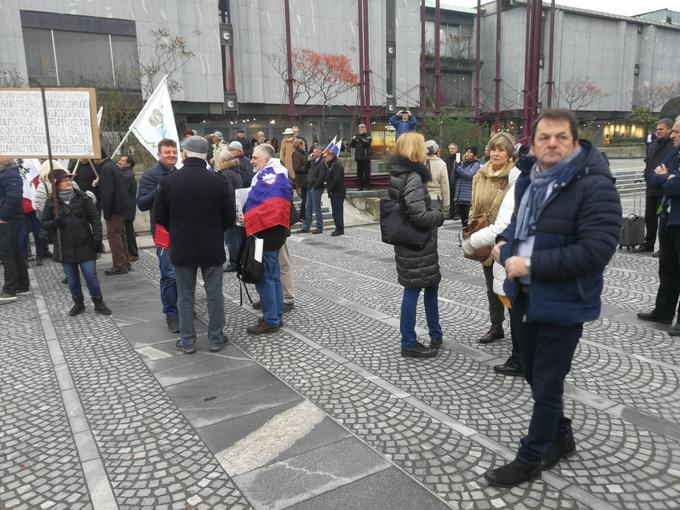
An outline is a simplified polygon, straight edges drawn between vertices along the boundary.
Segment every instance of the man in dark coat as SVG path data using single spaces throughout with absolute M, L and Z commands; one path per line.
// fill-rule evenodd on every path
M 455 192 L 456 170 L 459 164 L 460 157 L 458 154 L 458 146 L 454 143 L 450 143 L 448 146 L 448 154 L 446 159 L 447 171 L 449 179 L 449 185 L 451 201 L 451 205 L 449 213 L 449 217 L 455 220 L 460 218 L 457 212 L 457 208 L 452 204 L 455 196 Z
M 656 138 L 651 144 L 645 161 L 644 178 L 647 180 L 654 172 L 657 167 L 670 155 L 673 150 L 673 142 L 670 137 L 671 132 L 673 125 L 673 121 L 668 118 L 663 118 L 658 123 L 655 130 Z M 657 212 L 662 199 L 663 193 L 660 187 L 652 185 L 647 182 L 646 190 L 645 211 L 645 215 L 646 235 L 644 244 L 634 249 L 637 252 L 653 252 L 656 241 L 658 225 L 658 219 Z M 663 234 L 659 231 L 659 238 Z
M 661 210 L 661 217 L 659 227 L 660 246 L 659 267 L 659 285 L 654 308 L 651 312 L 641 312 L 636 315 L 639 319 L 667 324 L 671 324 L 676 313 L 677 305 L 677 323 L 668 331 L 671 336 L 680 336 L 680 305 L 678 304 L 680 295 L 680 120 L 674 124 L 671 134 L 675 149 L 660 166 L 656 168 L 652 174 L 647 177 L 647 182 L 649 186 L 661 191 L 662 195 Z
M 311 233 L 320 235 L 323 231 L 323 217 L 321 207 L 321 200 L 326 181 L 327 170 L 320 146 L 314 145 L 308 161 L 309 165 L 307 175 L 307 182 L 308 186 L 307 201 L 305 209 L 305 217 L 301 232 L 309 232 L 312 221 L 313 214 L 315 215 L 316 227 Z
M 128 202 L 125 214 L 125 232 L 127 247 L 130 262 L 138 260 L 138 248 L 134 228 L 134 223 L 137 208 L 136 204 L 137 188 L 137 183 L 134 170 L 135 160 L 130 156 L 124 155 L 118 160 L 118 165 L 123 176 L 130 199 Z
M 171 260 L 176 272 L 180 323 L 180 338 L 176 346 L 187 354 L 196 353 L 196 331 L 194 325 L 195 290 L 197 271 L 200 266 L 206 293 L 209 320 L 208 335 L 211 352 L 219 352 L 228 341 L 223 332 L 224 325 L 223 264 L 226 260 L 224 246 L 224 231 L 235 222 L 234 190 L 228 180 L 205 168 L 209 143 L 201 136 L 191 136 L 182 143 L 183 168 L 161 180 L 154 204 L 154 221 L 169 230 Z
M 344 174 L 344 168 L 333 151 L 329 150 L 324 156 L 326 161 L 327 173 L 327 189 L 331 202 L 332 214 L 335 226 L 335 230 L 331 234 L 331 236 L 337 236 L 344 235 L 344 201 L 346 197 L 346 188 Z
M 125 217 L 133 201 L 128 191 L 126 181 L 117 165 L 110 159 L 106 155 L 102 149 L 102 159 L 96 162 L 98 166 L 101 209 L 106 222 L 107 238 L 112 256 L 112 267 L 104 271 L 108 275 L 115 275 L 126 274 L 130 269 L 125 232 Z
M 250 141 L 246 136 L 245 130 L 240 127 L 237 131 L 237 135 L 235 139 L 231 140 L 234 141 L 239 142 L 242 148 L 242 151 L 249 162 L 249 159 L 252 154 L 252 145 Z
M 141 211 L 151 211 L 150 218 L 151 235 L 155 238 L 155 227 L 153 206 L 158 187 L 162 179 L 174 172 L 178 156 L 176 141 L 169 139 L 162 139 L 158 145 L 158 164 L 145 172 L 140 180 L 137 199 L 137 205 Z M 160 292 L 163 312 L 165 316 L 168 329 L 174 333 L 178 333 L 180 329 L 177 306 L 177 297 L 176 276 L 170 257 L 169 250 L 157 247 L 156 252 L 159 263 L 160 277 Z
M 532 151 L 536 159 L 528 159 L 515 185 L 515 210 L 511 224 L 499 237 L 493 252 L 495 261 L 503 264 L 508 275 L 503 288 L 512 302 L 511 319 L 518 341 L 523 375 L 531 388 L 534 405 L 527 435 L 523 438 L 515 460 L 505 466 L 487 471 L 485 478 L 491 485 L 509 488 L 540 477 L 542 469 L 548 469 L 575 452 L 575 443 L 570 420 L 564 416 L 563 390 L 564 382 L 583 331 L 583 322 L 597 319 L 600 313 L 604 270 L 617 248 L 622 222 L 620 199 L 612 180 L 610 171 L 600 153 L 587 142 L 578 140 L 578 122 L 569 110 L 544 110 L 532 127 Z
M 0 158 L 0 261 L 4 267 L 4 285 L 0 295 L 0 304 L 8 303 L 16 300 L 16 294 L 29 293 L 29 279 L 25 261 L 20 255 L 18 242 L 20 229 L 23 222 L 22 193 L 23 185 L 18 166 L 14 159 Z
M 355 149 L 354 156 L 357 167 L 357 175 L 359 183 L 359 190 L 366 190 L 370 189 L 371 159 L 371 149 L 372 139 L 371 135 L 367 132 L 365 124 L 361 123 L 358 127 L 358 133 L 351 138 L 350 147 Z

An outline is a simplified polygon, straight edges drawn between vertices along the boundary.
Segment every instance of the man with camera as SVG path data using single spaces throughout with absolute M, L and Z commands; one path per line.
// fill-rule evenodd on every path
M 389 119 L 389 123 L 395 128 L 396 132 L 395 141 L 399 138 L 400 135 L 406 132 L 410 131 L 414 129 L 417 123 L 416 119 L 409 110 L 403 109 L 396 113 Z

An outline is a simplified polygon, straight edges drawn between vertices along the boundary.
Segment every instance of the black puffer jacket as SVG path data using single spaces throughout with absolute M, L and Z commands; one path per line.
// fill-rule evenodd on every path
M 421 228 L 433 228 L 432 236 L 430 240 L 422 250 L 415 250 L 398 246 L 394 246 L 399 283 L 408 288 L 426 288 L 438 285 L 441 279 L 438 261 L 437 240 L 437 228 L 443 224 L 444 218 L 442 211 L 432 209 L 430 198 L 425 183 L 432 178 L 425 165 L 413 162 L 403 158 L 395 158 L 390 161 L 390 168 L 389 195 L 392 200 L 399 200 L 399 196 L 402 186 L 404 186 L 404 200 L 409 220 L 415 225 Z
M 51 196 L 47 199 L 43 212 L 42 221 L 43 229 L 49 233 L 55 240 L 53 260 L 65 263 L 77 263 L 96 259 L 96 248 L 102 243 L 102 230 L 98 211 L 93 201 L 84 193 L 74 188 L 74 195 L 68 206 L 59 198 L 59 211 L 61 242 L 61 252 L 59 249 L 55 232 L 57 227 L 55 223 L 54 200 Z

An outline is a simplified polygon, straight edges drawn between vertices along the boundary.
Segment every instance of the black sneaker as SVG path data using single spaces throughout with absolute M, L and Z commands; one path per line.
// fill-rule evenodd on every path
M 427 358 L 434 357 L 437 355 L 437 350 L 433 350 L 419 342 L 417 342 L 412 346 L 407 348 L 401 347 L 401 357 Z
M 85 311 L 85 307 L 83 302 L 74 302 L 73 306 L 72 307 L 69 312 L 69 316 L 75 316 Z
M 173 318 L 170 318 L 166 319 L 167 326 L 170 331 L 174 333 L 179 333 L 180 331 L 180 324 L 178 319 Z
M 30 288 L 23 288 L 21 289 L 17 289 L 16 293 L 17 297 L 19 295 L 25 295 L 30 293 L 31 292 Z
M 111 315 L 112 311 L 107 307 L 102 298 L 99 298 L 94 300 L 94 308 L 95 312 L 104 315 Z
M 540 478 L 541 474 L 541 469 L 539 465 L 535 465 L 525 464 L 516 459 L 502 467 L 487 471 L 483 476 L 491 486 L 506 488 L 511 488 L 521 484 L 527 482 Z
M 5 291 L 1 291 L 0 294 L 0 304 L 3 304 L 12 302 L 17 300 L 17 299 L 16 295 L 13 295 Z
M 177 349 L 180 350 L 186 354 L 193 354 L 197 351 L 196 350 L 195 346 L 191 347 L 184 347 L 180 338 L 175 344 Z
M 562 458 L 567 458 L 576 453 L 575 441 L 573 435 L 574 434 L 569 434 L 563 438 L 554 441 L 549 448 L 543 457 L 541 464 L 541 469 L 549 469 L 556 465 Z
M 218 345 L 210 345 L 209 350 L 214 353 L 215 352 L 219 352 L 222 348 L 228 344 L 229 340 L 226 335 L 223 335 L 222 342 Z

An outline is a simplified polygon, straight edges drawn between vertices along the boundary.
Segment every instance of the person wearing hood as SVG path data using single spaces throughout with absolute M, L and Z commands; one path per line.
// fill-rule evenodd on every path
M 502 201 L 508 190 L 508 177 L 514 166 L 512 158 L 516 141 L 510 134 L 503 132 L 498 132 L 491 137 L 486 149 L 489 153 L 489 161 L 482 166 L 473 177 L 472 184 L 471 204 L 468 221 L 473 218 L 485 215 L 490 225 L 495 223 Z M 486 285 L 488 304 L 491 326 L 488 332 L 477 341 L 483 344 L 504 338 L 503 324 L 504 320 L 504 308 L 493 289 L 493 260 L 490 255 L 482 263 Z M 495 238 L 489 244 L 495 244 Z
M 601 154 L 587 141 L 578 139 L 578 122 L 571 111 L 547 109 L 540 114 L 532 127 L 532 149 L 536 163 L 521 166 L 522 173 L 515 183 L 515 211 L 509 227 L 499 235 L 492 254 L 496 262 L 503 264 L 508 275 L 503 288 L 512 304 L 510 314 L 518 342 L 523 374 L 531 389 L 534 403 L 527 434 L 522 438 L 516 457 L 512 462 L 486 472 L 484 477 L 492 486 L 510 488 L 541 477 L 542 470 L 550 469 L 562 459 L 574 454 L 576 447 L 571 420 L 564 415 L 564 383 L 583 332 L 583 322 L 596 320 L 600 316 L 604 269 L 617 249 L 622 223 L 621 200 L 612 180 L 612 175 Z
M 74 187 L 72 176 L 62 169 L 55 169 L 52 174 L 57 191 L 56 205 L 53 195 L 47 198 L 42 217 L 43 228 L 55 239 L 53 254 L 53 260 L 60 262 L 67 277 L 69 289 L 73 300 L 73 305 L 69 312 L 70 317 L 84 312 L 85 308 L 80 276 L 82 274 L 94 305 L 95 312 L 105 315 L 110 315 L 111 311 L 104 303 L 100 284 L 96 272 L 96 263 L 97 253 L 103 251 L 101 224 L 98 211 L 94 202 L 87 194 Z
M 443 211 L 434 209 L 426 186 L 431 177 L 426 165 L 426 150 L 424 137 L 420 133 L 408 132 L 399 137 L 394 148 L 394 157 L 390 162 L 389 198 L 396 202 L 403 200 L 408 221 L 422 229 L 431 229 L 432 233 L 430 239 L 422 249 L 414 249 L 395 245 L 394 250 L 399 283 L 404 287 L 400 317 L 401 353 L 403 357 L 427 358 L 436 356 L 438 348 L 441 347 L 443 334 L 439 320 L 438 301 L 438 288 L 441 278 L 438 260 L 437 241 L 437 228 L 444 223 Z M 423 289 L 425 312 L 430 340 L 430 346 L 418 342 L 415 329 L 416 319 L 416 309 L 420 294 Z
M 454 199 L 454 205 L 460 218 L 463 227 L 467 226 L 471 200 L 472 188 L 472 179 L 481 166 L 476 157 L 478 150 L 477 146 L 471 145 L 466 148 L 460 165 L 455 169 L 456 175 L 456 186 Z

